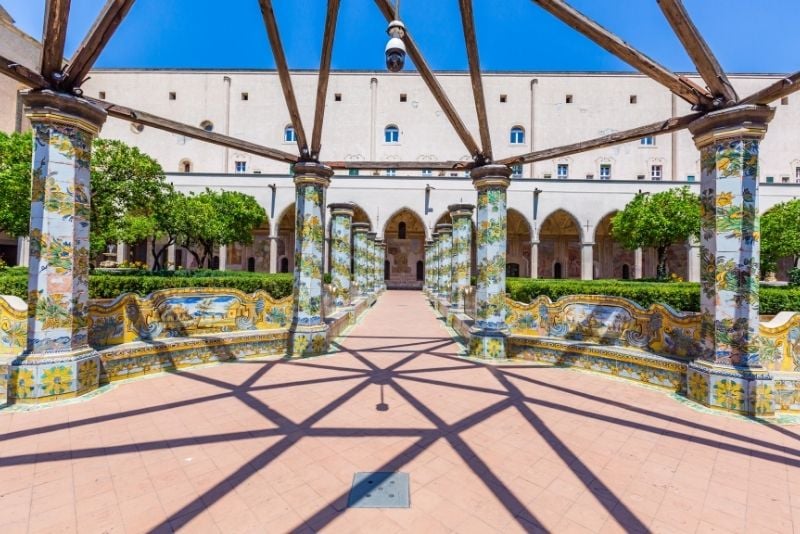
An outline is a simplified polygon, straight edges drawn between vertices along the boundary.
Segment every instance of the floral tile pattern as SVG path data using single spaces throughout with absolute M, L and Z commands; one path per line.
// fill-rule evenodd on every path
M 353 223 L 351 226 L 353 234 L 355 280 L 359 288 L 359 295 L 365 295 L 369 293 L 369 259 L 367 234 L 369 225 L 365 223 Z
M 476 260 L 478 271 L 476 295 L 478 309 L 475 323 L 478 328 L 490 330 L 503 330 L 506 325 L 505 286 L 507 217 L 506 196 L 506 187 L 498 186 L 489 186 L 478 189 L 477 222 L 477 251 Z
M 340 306 L 348 306 L 351 300 L 351 290 L 350 286 L 351 276 L 351 240 L 352 210 L 338 209 L 332 209 L 331 234 L 331 253 L 330 258 L 331 264 L 330 268 L 332 279 L 332 283 L 336 290 L 335 305 Z
M 448 224 L 439 224 L 436 228 L 439 236 L 438 241 L 439 262 L 438 277 L 438 295 L 442 298 L 449 299 L 452 289 L 452 226 Z
M 449 299 L 457 308 L 464 308 L 462 290 L 470 286 L 471 261 L 471 247 L 472 225 L 471 215 L 472 209 L 462 205 L 457 210 L 451 210 L 451 215 L 453 222 L 452 239 L 452 272 L 451 291 Z

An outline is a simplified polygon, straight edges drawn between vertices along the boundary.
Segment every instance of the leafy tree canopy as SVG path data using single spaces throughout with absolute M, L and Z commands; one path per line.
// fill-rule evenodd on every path
M 767 272 L 775 269 L 779 259 L 786 257 L 792 257 L 796 266 L 800 257 L 800 200 L 797 199 L 775 205 L 762 216 L 760 221 L 761 241 L 762 271 Z
M 687 186 L 667 190 L 656 194 L 639 194 L 612 218 L 612 237 L 626 248 L 630 249 L 654 247 L 658 255 L 658 268 L 657 273 L 659 278 L 667 278 L 666 259 L 667 250 L 670 245 L 684 241 L 693 236 L 699 238 L 700 228 L 700 199 Z
M 7 233 L 15 237 L 27 235 L 29 230 L 32 147 L 31 132 L 6 134 L 0 131 L 0 231 Z

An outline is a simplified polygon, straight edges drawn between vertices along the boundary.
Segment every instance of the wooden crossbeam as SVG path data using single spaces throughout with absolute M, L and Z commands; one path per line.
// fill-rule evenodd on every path
M 0 56 L 0 73 L 4 74 L 18 82 L 34 89 L 48 88 L 50 84 L 42 75 L 10 59 Z
M 703 116 L 704 112 L 698 112 L 661 121 L 632 129 L 617 132 L 594 139 L 563 146 L 540 150 L 499 160 L 497 163 L 508 165 L 522 164 L 542 161 L 615 145 L 653 135 L 670 133 L 687 128 L 692 122 Z
M 259 0 L 261 10 L 268 37 L 275 61 L 286 103 L 300 153 L 302 158 L 309 158 L 309 149 L 289 71 L 288 65 L 280 37 L 279 31 L 271 0 Z
M 723 99 L 721 104 L 728 105 L 734 104 L 738 99 L 737 94 L 714 54 L 691 19 L 681 0 L 658 0 L 659 5 L 666 18 L 684 47 L 693 63 L 715 98 Z
M 70 5 L 70 0 L 47 0 L 45 9 L 41 64 L 40 72 L 46 79 L 53 79 L 53 74 L 62 72 L 65 42 Z
M 449 99 L 422 55 L 407 29 L 403 40 L 408 54 L 434 97 L 469 153 L 474 157 L 480 156 L 480 149 L 466 127 Z M 394 20 L 395 12 L 388 0 L 374 0 L 388 22 Z
M 78 48 L 70 63 L 65 71 L 64 87 L 68 88 L 77 87 L 81 85 L 102 51 L 131 8 L 135 0 L 108 0 L 88 33 Z
M 774 101 L 787 96 L 799 90 L 800 90 L 800 70 L 781 79 L 749 96 L 741 99 L 740 104 L 758 104 L 767 105 Z
M 479 56 L 473 11 L 472 0 L 459 0 L 461 16 L 467 51 L 472 88 L 478 121 L 482 148 L 482 154 L 485 160 L 492 161 L 492 148 L 480 67 Z
M 317 160 L 321 147 L 321 140 L 328 83 L 329 79 L 332 52 L 340 0 L 328 0 L 328 7 L 326 18 L 319 72 L 313 130 L 312 132 L 311 155 L 312 159 Z
M 115 104 L 102 100 L 84 96 L 84 99 L 105 110 L 109 116 L 161 130 L 211 143 L 290 164 L 298 162 L 298 157 L 289 153 L 270 148 L 247 141 L 214 132 L 210 132 L 198 127 L 191 126 L 142 111 Z
M 348 169 L 364 169 L 379 170 L 386 169 L 409 170 L 421 170 L 425 169 L 438 170 L 452 170 L 469 168 L 473 166 L 472 161 L 329 161 L 324 163 L 330 167 L 337 170 Z
M 693 105 L 703 108 L 711 108 L 713 97 L 702 88 L 685 78 L 677 75 L 625 42 L 619 37 L 561 0 L 530 0 L 544 9 L 615 56 L 667 88 L 672 92 Z

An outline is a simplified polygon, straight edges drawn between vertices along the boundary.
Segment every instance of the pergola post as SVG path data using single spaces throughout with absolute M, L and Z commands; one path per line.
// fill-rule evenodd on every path
M 767 416 L 774 414 L 774 382 L 759 359 L 759 266 L 758 177 L 759 145 L 774 114 L 774 109 L 761 105 L 741 105 L 708 114 L 689 126 L 701 155 L 701 325 L 703 352 L 689 367 L 687 375 L 689 397 L 708 406 L 752 415 Z
M 432 252 L 433 242 L 430 240 L 426 240 L 424 246 L 424 282 L 423 291 L 427 294 L 429 294 L 431 285 L 432 261 Z
M 472 215 L 475 205 L 467 204 L 453 204 L 448 207 L 453 222 L 452 263 L 452 275 L 450 300 L 453 310 L 463 311 L 464 307 L 463 290 L 470 286 L 471 260 Z
M 310 162 L 300 162 L 294 166 L 296 195 L 295 202 L 296 220 L 293 315 L 290 337 L 290 352 L 293 357 L 298 357 L 322 354 L 327 351 L 328 343 L 327 334 L 328 328 L 324 320 L 322 304 L 323 292 L 323 276 L 324 218 L 325 195 L 332 173 L 330 168 L 322 164 Z
M 88 344 L 88 310 L 89 300 L 88 281 L 90 256 L 89 227 L 91 194 L 90 179 L 90 165 L 92 142 L 106 119 L 106 112 L 79 98 L 46 90 L 26 94 L 23 98 L 25 112 L 33 127 L 33 155 L 28 283 L 28 318 L 26 351 L 12 362 L 10 395 L 23 402 L 38 402 L 77 396 L 99 387 L 100 357 Z
M 505 285 L 507 237 L 507 189 L 510 184 L 511 169 L 504 165 L 486 165 L 472 169 L 471 176 L 478 195 L 477 210 L 477 265 L 478 271 L 476 297 L 476 317 L 470 340 L 469 356 L 480 358 L 504 359 L 506 355 L 506 340 L 508 329 L 506 324 Z
M 438 298 L 449 301 L 452 288 L 452 224 L 439 224 L 435 226 L 439 236 L 439 251 L 440 257 L 439 261 L 438 284 Z
M 377 232 L 368 232 L 367 237 L 367 284 L 368 292 L 375 296 L 378 290 L 375 263 L 376 265 L 376 246 Z
M 386 252 L 386 244 L 384 240 L 380 240 L 378 243 L 376 240 L 376 245 L 378 248 L 377 275 L 378 275 L 378 286 L 381 292 L 386 290 L 385 274 Z
M 369 292 L 368 263 L 368 239 L 369 223 L 352 223 L 351 227 L 353 235 L 354 261 L 355 280 L 358 287 L 358 296 L 366 296 Z
M 436 299 L 439 291 L 439 276 L 440 260 L 439 237 L 438 232 L 434 231 L 432 235 L 431 251 L 432 255 L 431 275 L 430 300 Z
M 335 302 L 338 307 L 349 306 L 351 302 L 351 291 L 350 287 L 351 273 L 351 229 L 355 206 L 351 203 L 337 203 L 328 205 L 331 212 L 331 245 L 330 268 L 332 283 L 336 290 Z

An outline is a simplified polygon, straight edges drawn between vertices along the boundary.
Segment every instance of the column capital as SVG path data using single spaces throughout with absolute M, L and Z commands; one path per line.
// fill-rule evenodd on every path
M 475 206 L 471 204 L 453 204 L 448 206 L 448 210 L 450 214 L 453 219 L 464 217 L 471 218 L 474 210 Z
M 375 241 L 377 237 L 377 233 L 375 232 L 368 232 L 367 235 L 368 240 L 373 241 Z
M 448 235 L 452 233 L 452 225 L 450 224 L 437 224 L 436 226 L 437 234 L 440 235 Z
M 330 178 L 333 174 L 333 170 L 328 166 L 315 162 L 299 162 L 294 165 L 294 183 L 297 185 L 310 184 L 321 185 L 326 188 L 330 183 Z
M 27 118 L 33 123 L 55 123 L 78 128 L 93 136 L 98 134 L 107 117 L 105 110 L 79 97 L 64 93 L 59 93 L 51 90 L 30 91 L 22 96 Z
M 328 205 L 329 210 L 331 211 L 331 215 L 341 215 L 353 218 L 355 211 L 355 204 L 351 203 L 333 203 Z
M 369 231 L 370 227 L 369 223 L 358 222 L 354 222 L 351 226 L 352 231 L 356 233 L 366 233 Z
M 472 169 L 470 175 L 473 181 L 473 185 L 478 189 L 489 187 L 498 187 L 507 188 L 510 184 L 511 169 L 505 165 L 491 164 L 478 167 Z
M 701 148 L 719 140 L 744 137 L 759 140 L 763 138 L 767 130 L 767 125 L 772 119 L 775 113 L 775 108 L 763 105 L 748 104 L 727 108 L 707 114 L 690 124 L 689 129 L 693 136 L 696 147 Z

